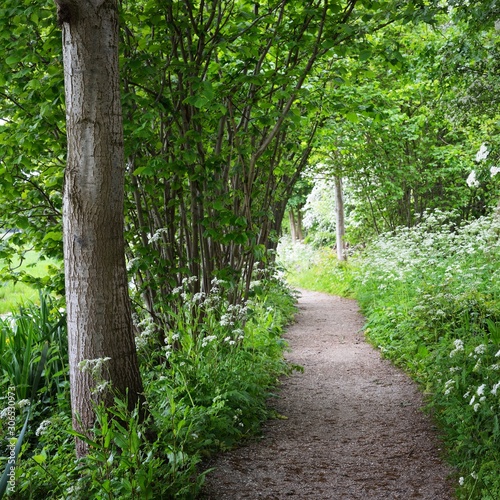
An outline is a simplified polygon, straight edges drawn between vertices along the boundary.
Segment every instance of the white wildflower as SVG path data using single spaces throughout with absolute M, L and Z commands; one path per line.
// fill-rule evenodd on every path
M 99 394 L 105 392 L 108 387 L 109 385 L 110 387 L 110 382 L 104 380 L 97 383 L 93 392 Z
M 476 399 L 476 397 L 477 396 L 473 395 L 469 403 L 469 405 L 473 405 Z
M 462 486 L 464 485 L 464 477 L 460 477 L 459 480 L 459 485 Z
M 205 347 L 211 342 L 217 338 L 215 335 L 210 335 L 212 336 L 208 336 L 204 338 L 203 337 L 202 343 L 202 347 Z
M 108 357 L 103 357 L 105 358 L 90 359 L 86 359 L 81 361 L 78 366 L 83 373 L 89 372 L 93 375 L 100 374 L 102 367 L 112 358 Z
M 21 399 L 17 404 L 18 408 L 21 409 L 25 407 L 30 406 L 30 401 L 27 399 Z
M 462 340 L 460 339 L 456 339 L 454 342 L 454 344 L 455 348 L 451 351 L 449 356 L 452 357 L 458 352 L 463 351 L 464 349 L 464 345 Z
M 42 436 L 45 432 L 52 424 L 53 423 L 49 420 L 44 420 L 38 427 L 38 428 L 35 432 L 36 435 L 38 436 Z
M 487 159 L 488 155 L 489 155 L 489 151 L 486 145 L 486 144 L 483 143 L 480 148 L 476 155 L 476 161 L 479 162 L 483 160 Z
M 205 293 L 203 292 L 199 292 L 195 294 L 194 294 L 192 299 L 193 303 L 200 302 L 202 302 L 205 297 Z
M 166 228 L 159 228 L 153 235 L 148 238 L 148 244 L 154 243 L 158 241 L 161 238 L 162 234 L 166 234 L 168 233 L 168 229 Z
M 486 351 L 486 346 L 483 344 L 479 344 L 474 350 L 475 353 L 481 355 L 479 354 L 484 354 Z
M 496 166 L 492 166 L 491 168 L 490 166 L 490 173 L 491 177 L 493 177 L 498 173 L 500 172 L 500 167 Z
M 233 326 L 234 324 L 234 322 L 229 314 L 223 314 L 221 317 L 220 321 L 220 325 L 224 327 L 225 326 Z
M 475 412 L 477 412 L 480 406 L 480 404 L 478 403 L 476 403 L 473 408 Z
M 448 380 L 445 384 L 445 388 L 447 388 L 451 386 L 455 383 L 454 379 L 452 379 Z
M 500 349 L 495 355 L 495 357 L 500 357 Z
M 500 387 L 500 382 L 499 382 L 495 384 L 494 385 L 491 391 L 492 394 L 495 395 L 497 394 L 497 391 Z
M 470 188 L 475 187 L 479 187 L 479 182 L 476 178 L 476 174 L 475 170 L 472 170 L 469 175 L 466 181 L 467 184 Z
M 483 384 L 479 386 L 476 392 L 478 396 L 480 396 L 484 394 L 484 390 L 486 386 L 486 384 Z

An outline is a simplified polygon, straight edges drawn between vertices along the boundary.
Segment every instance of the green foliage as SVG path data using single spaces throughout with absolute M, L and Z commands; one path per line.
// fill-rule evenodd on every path
M 62 254 L 61 221 L 61 189 L 65 159 L 64 94 L 60 33 L 55 24 L 55 11 L 53 2 L 49 0 L 38 2 L 5 0 L 0 7 L 0 106 L 0 187 L 2 194 L 0 198 L 0 259 L 2 263 L 0 270 L 0 280 L 5 281 L 5 275 L 9 276 L 9 264 L 27 250 L 33 248 L 48 258 L 54 258 L 60 263 Z M 51 286 L 60 291 L 62 286 L 60 273 L 45 277 L 44 287 Z M 3 231 L 19 230 L 6 238 Z M 24 276 L 15 276 L 23 281 Z
M 3 474 L 0 480 L 0 497 L 3 497 L 8 487 L 12 481 L 12 477 L 15 477 L 15 466 L 21 450 L 28 426 L 32 411 L 32 407 L 39 385 L 44 367 L 46 362 L 48 349 L 48 342 L 46 342 L 40 356 L 32 384 L 30 401 L 28 403 L 24 424 L 19 435 L 16 440 L 14 448 L 12 450 L 12 440 L 15 440 L 12 430 L 9 428 L 9 447 L 10 452 L 8 461 Z M 13 401 L 8 400 L 8 409 L 7 413 L 8 423 L 8 427 L 12 427 L 15 420 L 15 415 L 11 415 L 13 410 L 15 412 Z M 9 396 L 14 399 L 16 386 L 9 386 Z
M 89 444 L 89 455 L 77 462 L 74 457 L 74 445 L 66 386 L 59 384 L 62 375 L 54 372 L 60 360 L 58 353 L 49 351 L 41 387 L 36 394 L 44 403 L 33 404 L 31 426 L 27 429 L 16 470 L 16 491 L 13 498 L 120 498 L 194 498 L 207 472 L 202 469 L 202 460 L 216 451 L 228 449 L 241 440 L 255 435 L 263 421 L 272 416 L 265 404 L 278 382 L 278 377 L 292 369 L 282 360 L 286 344 L 280 335 L 295 312 L 295 296 L 273 272 L 262 269 L 251 283 L 249 301 L 237 306 L 230 303 L 231 283 L 215 280 L 210 294 L 194 293 L 190 290 L 195 279 L 185 279 L 159 311 L 162 320 L 153 322 L 147 314 L 138 324 L 137 342 L 147 401 L 147 419 L 141 422 L 142 408 L 129 413 L 126 402 L 117 397 L 112 408 L 97 407 L 95 427 L 87 436 L 79 436 Z M 23 311 L 23 326 L 35 315 L 37 324 L 55 325 L 59 313 L 47 307 L 39 313 Z M 65 392 L 57 398 L 47 399 L 55 385 Z M 22 414 L 17 406 L 17 426 L 22 427 Z M 28 328 L 21 337 L 35 339 Z M 8 448 L 2 443 L 2 451 L 8 456 Z M 50 338 L 55 339 L 55 332 L 49 329 Z M 12 347 L 11 358 L 19 351 Z M 14 374 L 5 374 L 10 381 Z M 67 361 L 61 373 L 66 373 Z M 15 334 L 9 330 L 8 339 Z M 7 437 L 3 430 L 0 437 Z
M 319 146 L 312 157 L 307 177 L 315 182 L 340 176 L 344 179 L 347 241 L 353 244 L 366 242 L 375 235 L 403 225 L 410 227 L 416 224 L 427 210 L 455 210 L 464 221 L 487 214 L 496 203 L 500 194 L 498 180 L 494 175 L 498 161 L 498 90 L 495 77 L 498 57 L 495 30 L 484 30 L 472 35 L 442 16 L 437 27 L 395 25 L 366 39 L 358 55 L 352 52 L 332 63 L 332 69 L 342 77 L 330 87 L 324 105 L 331 111 L 318 135 Z M 476 160 L 476 154 L 483 143 L 490 153 L 487 160 Z M 320 228 L 310 232 L 309 239 L 325 240 Z M 478 183 L 470 183 L 469 176 L 473 170 Z M 304 221 L 313 215 L 314 210 L 305 210 Z
M 385 234 L 370 246 L 359 261 L 356 292 L 368 321 L 366 332 L 369 338 L 389 358 L 409 371 L 425 388 L 433 414 L 441 425 L 451 462 L 460 471 L 458 498 L 496 499 L 500 493 L 499 449 L 500 443 L 499 419 L 500 415 L 500 340 L 499 331 L 500 317 L 498 275 L 500 225 L 497 219 L 487 217 L 456 227 L 454 214 L 437 214 L 427 217 L 414 229 L 400 229 L 392 235 Z
M 67 368 L 67 343 L 65 323 L 65 317 L 57 310 L 55 302 L 45 295 L 40 294 L 40 305 L 34 305 L 23 307 L 17 312 L 0 321 L 0 362 L 1 376 L 0 380 L 3 394 L 7 394 L 7 387 L 15 385 L 17 397 L 22 400 L 28 398 L 31 391 L 36 371 L 37 363 L 46 344 L 48 344 L 48 357 L 38 395 L 46 402 L 59 393 L 63 397 L 69 386 Z

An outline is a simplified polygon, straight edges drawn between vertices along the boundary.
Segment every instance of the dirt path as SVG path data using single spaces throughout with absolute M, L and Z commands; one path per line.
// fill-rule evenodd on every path
M 271 421 L 265 426 L 263 439 L 218 457 L 211 465 L 218 469 L 208 476 L 203 498 L 211 500 L 260 499 L 369 499 L 452 499 L 452 488 L 446 478 L 450 472 L 439 458 L 441 451 L 431 422 L 419 409 L 422 405 L 421 394 L 407 376 L 381 358 L 378 352 L 365 342 L 360 331 L 364 321 L 354 301 L 318 293 L 304 291 L 299 302 L 300 313 L 286 335 L 293 351 L 286 356 L 290 361 L 304 367 L 304 374 L 297 373 L 284 380 L 280 396 L 272 405 L 288 419 Z

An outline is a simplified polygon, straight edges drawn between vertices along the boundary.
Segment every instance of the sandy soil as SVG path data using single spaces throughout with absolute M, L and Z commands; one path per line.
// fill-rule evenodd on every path
M 420 409 L 423 404 L 421 393 L 405 374 L 393 366 L 365 341 L 361 331 L 364 321 L 354 301 L 314 292 L 303 291 L 295 324 L 289 328 L 286 336 L 292 350 L 287 356 L 290 362 L 304 366 L 304 373 L 297 373 L 284 380 L 280 394 L 271 404 L 285 419 L 272 420 L 265 425 L 262 439 L 215 458 L 209 465 L 217 468 L 207 478 L 202 498 L 209 500 L 262 499 L 414 499 L 453 499 L 451 483 L 447 478 L 451 472 L 441 459 L 441 448 L 433 424 Z

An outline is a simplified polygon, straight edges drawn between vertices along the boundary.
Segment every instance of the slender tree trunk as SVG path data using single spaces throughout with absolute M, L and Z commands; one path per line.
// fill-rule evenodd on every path
M 295 243 L 298 239 L 298 237 L 296 231 L 296 223 L 293 208 L 289 208 L 289 222 L 290 226 L 291 236 L 292 243 Z
M 297 227 L 296 231 L 298 241 L 303 241 L 304 238 L 303 233 L 302 211 L 299 207 L 297 210 Z
M 336 238 L 337 256 L 339 261 L 346 261 L 345 248 L 344 236 L 345 234 L 345 222 L 344 207 L 342 183 L 342 178 L 339 176 L 335 176 L 335 203 L 336 225 Z
M 118 62 L 118 13 L 116 0 L 56 0 L 59 18 L 63 31 L 63 48 L 68 146 L 63 205 L 64 254 L 72 412 L 75 428 L 86 433 L 94 423 L 94 406 L 99 400 L 111 405 L 112 397 L 109 389 L 99 392 L 92 374 L 81 368 L 81 362 L 110 357 L 100 372 L 102 379 L 110 382 L 113 389 L 123 395 L 128 394 L 129 407 L 133 407 L 142 400 L 142 387 L 132 327 L 127 275 L 125 266 L 123 229 L 124 179 L 123 134 Z M 83 456 L 87 450 L 84 442 L 77 440 L 77 456 Z

